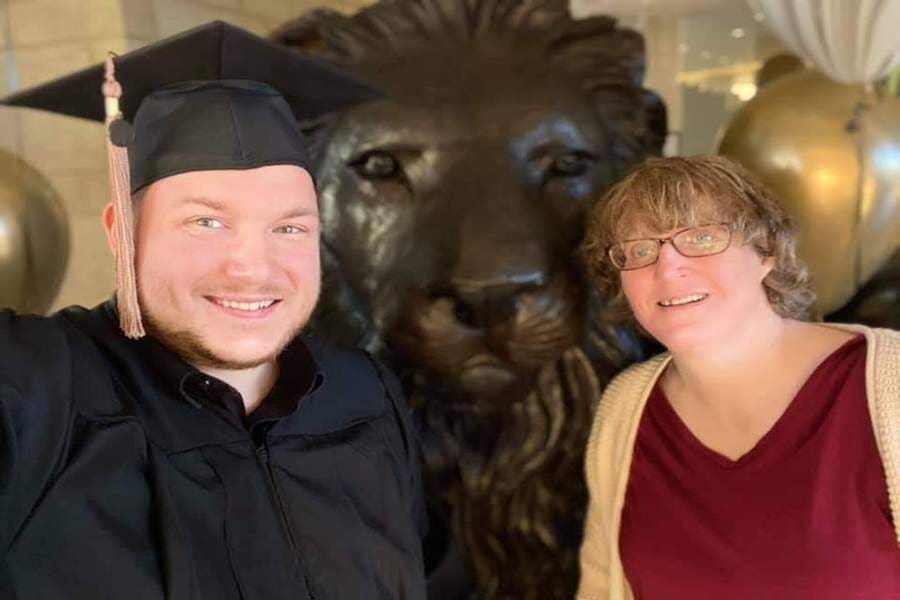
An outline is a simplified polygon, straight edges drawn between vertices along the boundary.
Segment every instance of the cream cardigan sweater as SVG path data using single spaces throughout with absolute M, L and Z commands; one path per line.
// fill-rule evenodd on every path
M 581 551 L 581 577 L 577 600 L 632 600 L 633 596 L 626 580 L 619 554 L 619 528 L 637 430 L 647 400 L 656 382 L 671 358 L 668 354 L 662 354 L 645 362 L 632 366 L 616 377 L 605 389 L 595 415 L 586 453 L 586 473 L 590 496 L 590 501 Z M 868 404 L 877 443 L 886 473 L 888 491 L 896 536 L 900 545 L 900 332 L 884 329 L 872 329 L 857 325 L 831 325 L 853 332 L 863 333 L 867 339 L 866 386 Z

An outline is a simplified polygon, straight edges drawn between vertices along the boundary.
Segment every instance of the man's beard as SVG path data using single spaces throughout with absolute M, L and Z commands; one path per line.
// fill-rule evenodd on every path
M 201 337 L 191 330 L 168 326 L 157 320 L 147 310 L 142 310 L 142 317 L 146 333 L 155 339 L 188 363 L 199 368 L 203 367 L 226 370 L 243 370 L 253 368 L 275 360 L 289 343 L 302 331 L 309 319 L 304 319 L 286 333 L 276 346 L 274 351 L 270 354 L 250 361 L 232 361 L 221 357 L 205 344 Z

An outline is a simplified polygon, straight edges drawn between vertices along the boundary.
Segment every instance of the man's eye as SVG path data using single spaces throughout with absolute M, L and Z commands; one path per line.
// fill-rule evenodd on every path
M 275 231 L 278 233 L 282 233 L 295 235 L 298 234 L 305 233 L 306 230 L 300 227 L 293 225 L 287 225 L 276 228 Z
M 206 228 L 216 229 L 224 227 L 224 225 L 221 221 L 212 218 L 202 217 L 203 218 L 198 218 L 193 221 L 195 224 L 201 227 Z

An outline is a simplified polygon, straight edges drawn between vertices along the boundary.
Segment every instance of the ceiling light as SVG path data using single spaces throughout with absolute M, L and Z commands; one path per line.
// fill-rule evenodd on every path
M 756 95 L 757 91 L 757 86 L 751 81 L 741 80 L 743 81 L 735 81 L 730 88 L 730 92 L 742 101 L 748 101 Z
M 739 27 L 738 28 L 734 28 L 731 32 L 731 37 L 735 39 L 740 39 L 744 38 L 746 34 L 744 29 L 743 29 Z

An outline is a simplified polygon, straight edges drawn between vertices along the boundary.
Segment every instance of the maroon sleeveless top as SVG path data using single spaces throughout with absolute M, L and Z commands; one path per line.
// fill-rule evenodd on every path
M 865 382 L 866 340 L 859 335 L 845 344 L 817 366 L 778 421 L 749 452 L 734 462 L 704 446 L 678 417 L 658 385 L 651 394 L 639 426 L 622 517 L 619 545 L 626 576 L 638 600 L 764 599 L 769 600 L 900 600 L 900 552 L 892 525 L 885 473 L 876 445 L 866 399 Z

